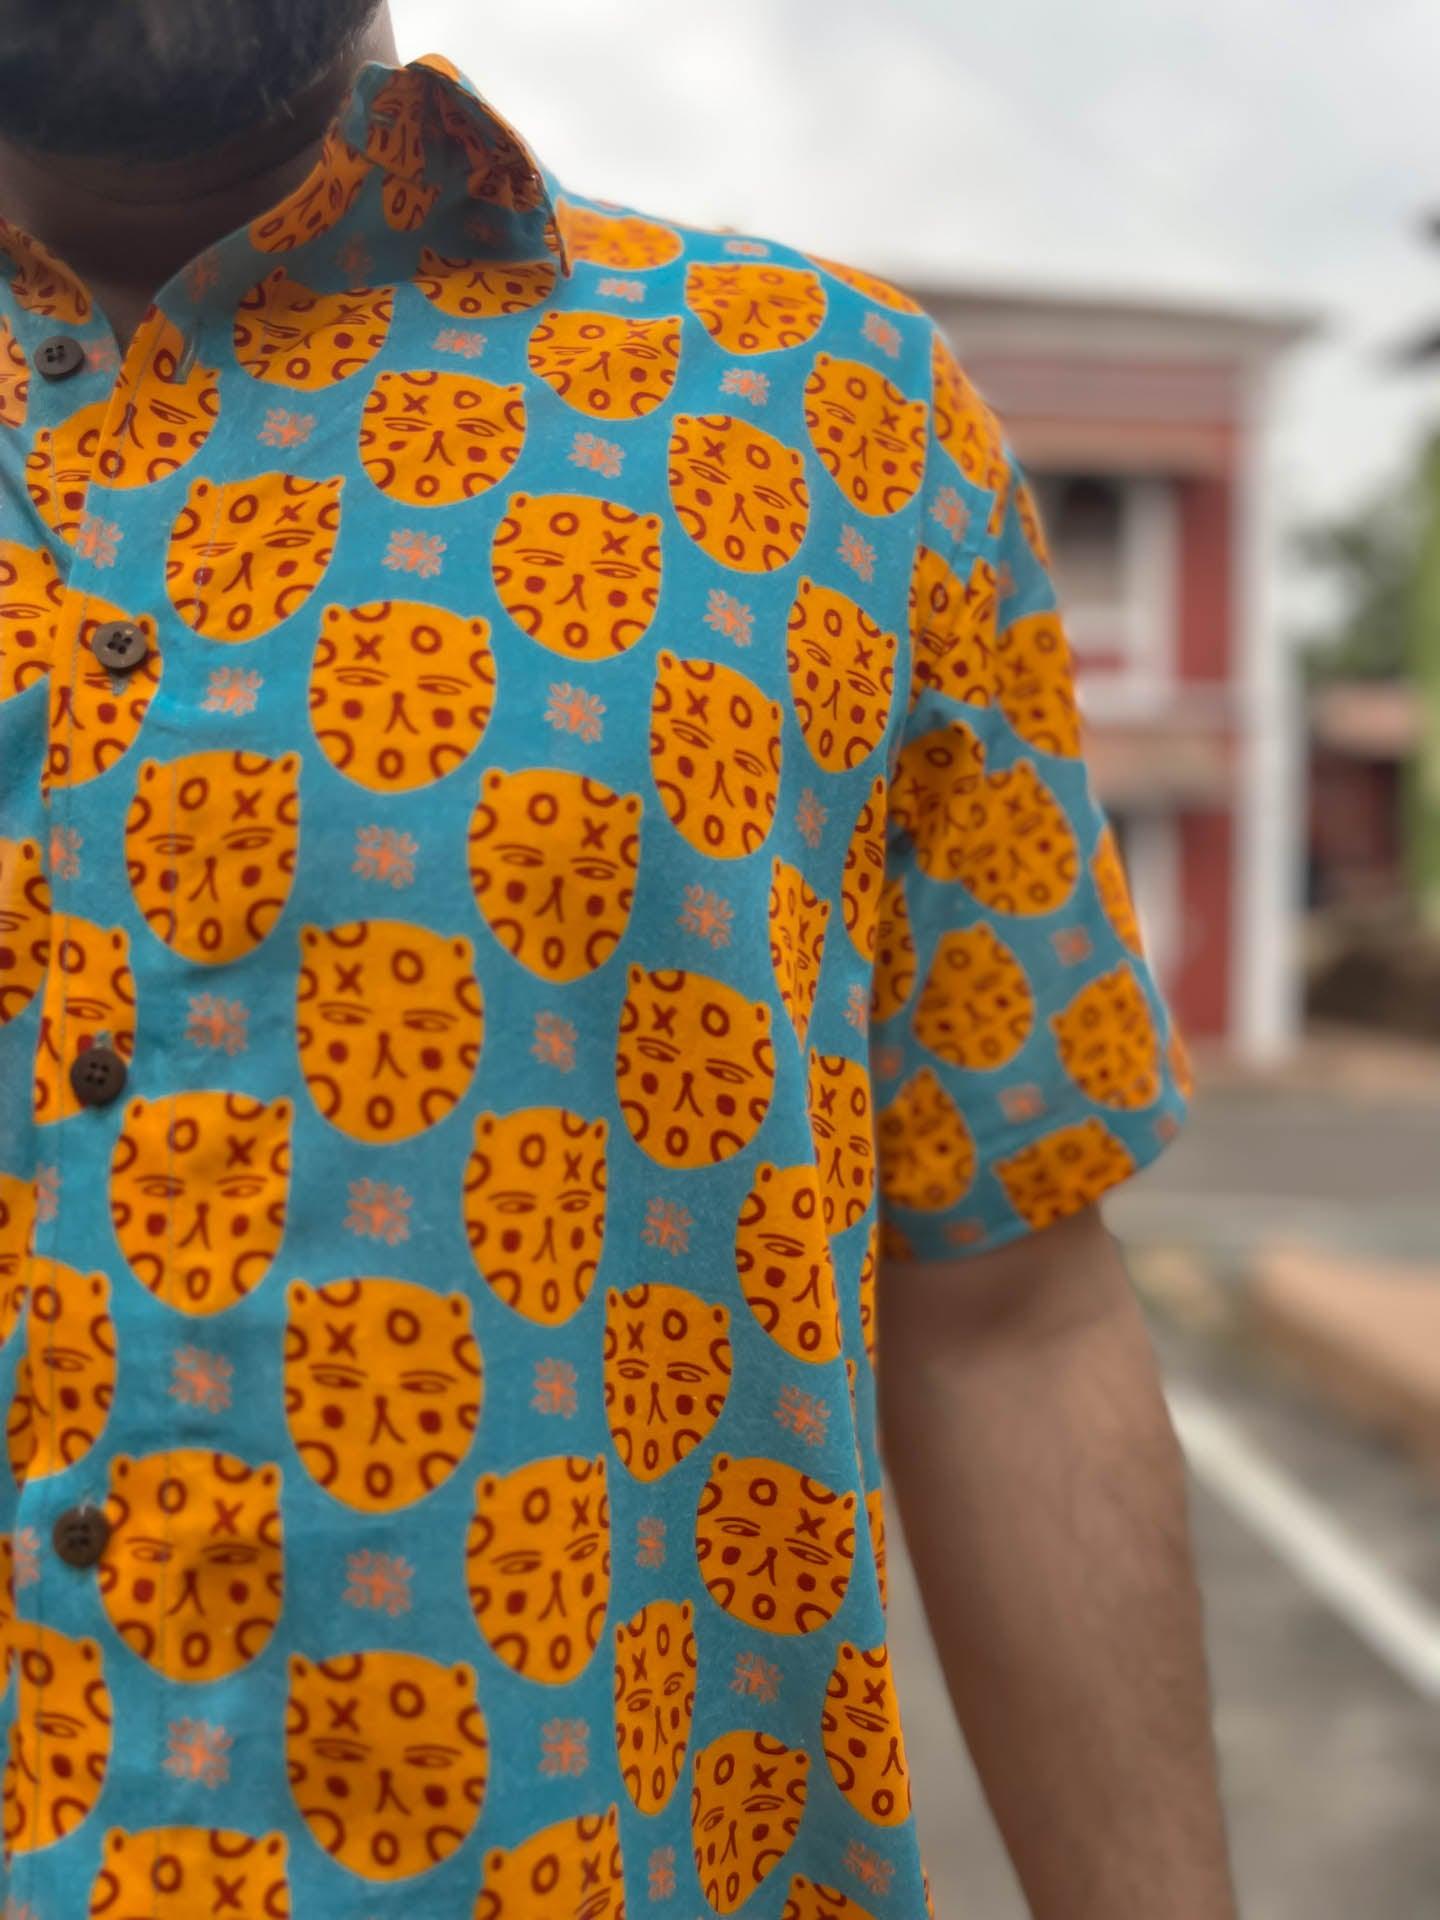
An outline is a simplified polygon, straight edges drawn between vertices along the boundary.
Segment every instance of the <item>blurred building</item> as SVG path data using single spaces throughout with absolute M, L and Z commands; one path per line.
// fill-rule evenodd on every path
M 1334 680 L 1314 689 L 1309 705 L 1310 763 L 1309 794 L 1309 902 L 1314 908 L 1389 907 L 1405 902 L 1412 882 L 1406 859 L 1407 768 L 1422 744 L 1424 733 L 1421 695 L 1413 684 L 1396 680 Z
M 1276 504 L 1266 451 L 1275 364 L 1309 329 L 1301 318 L 1132 300 L 910 286 L 938 319 L 978 387 L 1001 416 L 1037 493 L 1067 617 L 1097 787 L 1116 824 L 1156 972 L 1189 1035 L 1255 1061 L 1285 1054 L 1298 1031 L 1301 1001 L 1298 940 L 1305 876 L 1304 733 L 1271 588 L 1277 555 Z

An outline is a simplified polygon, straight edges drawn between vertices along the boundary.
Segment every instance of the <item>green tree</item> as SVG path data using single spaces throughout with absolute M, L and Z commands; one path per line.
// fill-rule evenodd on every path
M 1421 743 L 1407 771 L 1407 843 L 1412 882 L 1421 917 L 1427 926 L 1440 935 L 1440 435 L 1433 436 L 1424 461 L 1419 539 L 1410 605 L 1408 663 L 1421 699 Z
M 1302 636 L 1304 671 L 1312 684 L 1341 678 L 1396 679 L 1410 672 L 1412 606 L 1424 513 L 1423 489 L 1410 480 L 1389 490 L 1350 518 L 1302 531 L 1297 538 L 1298 556 L 1332 584 L 1336 616 L 1322 628 Z

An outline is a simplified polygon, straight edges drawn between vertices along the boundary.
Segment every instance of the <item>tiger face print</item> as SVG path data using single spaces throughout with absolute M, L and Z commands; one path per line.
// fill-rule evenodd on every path
M 1051 611 L 1012 622 L 1000 636 L 995 655 L 999 700 L 1015 732 L 1037 750 L 1062 758 L 1077 759 L 1081 751 L 1081 727 L 1068 639 L 1061 614 Z
M 919 314 L 924 311 L 920 303 L 888 282 L 864 270 L 815 255 L 809 255 L 814 263 L 870 301 L 894 311 L 911 314 Z
M 616 1068 L 619 1103 L 632 1136 L 650 1158 L 667 1167 L 684 1168 L 720 1163 L 742 1151 L 756 1135 L 769 1109 L 776 1076 L 770 1010 L 764 1003 L 751 1003 L 722 983 L 702 975 L 675 970 L 648 972 L 632 965 L 620 1021 Z
M 1092 877 L 1105 915 L 1120 941 L 1138 958 L 1144 957 L 1143 936 L 1135 909 L 1128 877 L 1113 826 L 1107 822 L 1101 830 L 1090 865 Z
M 192 1920 L 195 1915 L 256 1914 L 287 1920 L 291 1910 L 286 1835 L 276 1830 L 257 1837 L 233 1830 L 196 1826 L 174 1826 L 133 1831 L 111 1827 L 105 1833 L 103 1860 L 91 1893 L 89 1912 L 92 1916 L 146 1913 L 150 1920 Z
M 875 956 L 878 907 L 884 883 L 887 783 L 882 775 L 875 780 L 861 808 L 847 848 L 841 887 L 841 908 L 846 931 L 861 958 L 869 963 Z
M 488 1730 L 477 1696 L 475 1670 L 465 1661 L 445 1665 L 416 1653 L 374 1649 L 317 1660 L 291 1656 L 285 1727 L 286 1769 L 296 1808 L 317 1844 L 343 1868 L 366 1882 L 392 1882 L 419 1874 L 455 1853 L 473 1829 L 485 1798 L 490 1762 Z
M 65 597 L 53 635 L 56 660 L 62 664 L 49 681 L 49 721 L 43 786 L 46 791 L 80 786 L 109 770 L 131 747 L 160 684 L 163 660 L 156 621 L 146 612 L 133 619 L 151 648 L 139 665 L 126 675 L 113 675 L 92 651 L 95 634 L 103 623 L 133 617 L 98 595 L 76 592 Z
M 107 408 L 105 401 L 97 401 L 72 413 L 53 427 L 40 425 L 35 431 L 25 461 L 26 489 L 35 512 L 55 536 L 74 547 L 84 519 L 90 481 L 95 470 Z
M 123 928 L 102 928 L 75 915 L 67 915 L 44 985 L 35 1060 L 34 1119 L 41 1125 L 67 1118 L 82 1110 L 69 1079 L 69 1061 L 101 1040 L 114 1049 L 126 1063 L 133 1059 L 136 1027 L 134 978 L 129 963 L 129 937 Z
M 603 1355 L 605 1412 L 618 1455 L 635 1478 L 649 1484 L 671 1471 L 707 1437 L 724 1409 L 733 1367 L 728 1310 L 677 1287 L 648 1284 L 607 1293 Z
M 997 1070 L 1008 1065 L 1028 1042 L 1035 1023 L 1035 998 L 1027 973 L 1016 956 L 987 925 L 945 933 L 938 942 L 913 1020 L 917 1039 L 940 1058 L 969 1070 Z
M 495 1656 L 515 1672 L 547 1685 L 563 1685 L 585 1669 L 598 1646 L 609 1601 L 611 1561 L 606 1467 L 603 1455 L 592 1460 L 563 1456 L 534 1461 L 503 1477 L 488 1473 L 477 1480 L 465 1548 L 467 1591 L 476 1623 Z
M 615 1732 L 622 1778 L 632 1801 L 641 1813 L 656 1814 L 667 1805 L 682 1773 L 693 1719 L 697 1659 L 692 1606 L 688 1603 L 656 1602 L 641 1609 L 629 1622 L 618 1625 L 615 1634 Z
M 897 636 L 885 632 L 847 595 L 802 578 L 790 615 L 786 658 L 796 714 L 811 752 L 820 765 L 830 771 L 846 771 L 869 756 L 885 731 L 893 690 Z
M 995 1170 L 1016 1213 L 1033 1231 L 1051 1224 L 1092 1202 L 1134 1173 L 1137 1166 L 1128 1148 L 1095 1115 L 1078 1124 L 1053 1130 L 1006 1159 L 995 1161 Z
M 44 982 L 50 951 L 51 894 L 48 880 L 42 868 L 39 845 L 33 840 L 16 841 L 0 838 L 0 1028 L 25 1012 Z
M 781 709 L 744 676 L 716 662 L 680 657 L 662 650 L 652 699 L 650 745 L 653 778 L 667 814 L 680 834 L 699 851 L 714 858 L 735 859 L 753 852 L 768 838 L 777 807 L 781 759 Z
M 88 322 L 94 305 L 82 281 L 43 243 L 16 224 L 0 218 L 0 249 L 12 263 L 6 274 L 12 294 L 19 306 L 31 313 L 75 326 Z
M 940 1211 L 955 1205 L 971 1187 L 977 1170 L 977 1148 L 967 1120 L 931 1068 L 918 1069 L 877 1117 L 877 1132 L 881 1187 L 889 1202 L 919 1211 Z
M 470 942 L 402 922 L 372 920 L 325 928 L 301 928 L 297 1041 L 306 1084 L 321 1114 L 348 1137 L 379 1143 L 410 1138 L 443 1120 L 465 1095 L 478 1064 L 483 1036 L 483 1007 Z
M 648 632 L 659 604 L 662 570 L 659 516 L 640 514 L 616 502 L 577 495 L 532 496 L 518 492 L 497 529 L 492 550 L 492 571 L 498 597 L 521 630 L 557 655 L 573 660 L 606 660 L 627 652 Z
M 836 1615 L 848 1590 L 855 1552 L 856 1493 L 841 1493 L 781 1462 L 762 1458 L 734 1459 L 718 1454 L 699 1502 L 696 1530 L 696 1557 L 708 1593 L 726 1613 L 750 1626 L 781 1635 L 804 1635 L 823 1627 Z
M 170 532 L 165 567 L 166 590 L 181 621 L 205 638 L 238 644 L 268 633 L 304 605 L 319 584 L 331 560 L 339 527 L 343 476 L 314 480 L 286 470 L 218 484 L 202 478 L 192 482 Z
M 529 769 L 511 774 L 492 768 L 485 773 L 468 832 L 469 872 L 477 903 L 498 943 L 528 970 L 545 980 L 564 983 L 594 972 L 612 955 L 628 928 L 639 858 L 640 796 L 619 794 L 594 779 L 554 769 Z
M 1161 1040 L 1143 991 L 1130 965 L 1126 963 L 1093 980 L 1050 1020 L 1063 1067 L 1071 1078 L 1094 1103 L 1117 1110 L 1137 1110 L 1155 1103 L 1161 1092 Z
M 740 1730 L 724 1735 L 696 1753 L 691 1808 L 692 1839 L 697 1872 L 707 1900 L 718 1915 L 729 1915 L 741 1907 L 783 1859 L 799 1828 L 807 1800 L 809 1757 L 803 1750 L 790 1748 L 765 1733 Z
M 870 1010 L 872 1023 L 879 1024 L 894 1017 L 908 1001 L 914 987 L 917 965 L 915 944 L 902 877 L 897 876 L 883 887 L 877 913 L 875 936 L 875 957 Z M 933 995 L 928 1003 L 932 1016 L 926 1031 L 933 1030 L 936 1020 L 956 1029 L 968 1027 L 968 1010 L 958 1014 L 950 1003 L 941 1006 Z
M 546 312 L 530 337 L 528 359 L 531 370 L 571 407 L 585 415 L 600 420 L 633 420 L 645 417 L 665 402 L 674 385 L 680 357 L 681 319 L 675 315 L 648 320 L 599 312 L 551 310 Z
M 807 1035 L 820 973 L 830 903 L 819 898 L 801 872 L 778 859 L 773 862 L 769 902 L 770 956 L 777 984 L 802 1050 Z
M 524 1318 L 544 1327 L 566 1323 L 588 1298 L 598 1267 L 605 1234 L 608 1126 L 602 1118 L 591 1123 L 562 1108 L 529 1108 L 504 1116 L 483 1112 L 475 1121 L 474 1146 L 465 1168 L 463 1210 L 468 1242 L 478 1270 L 494 1292 Z
M 883 1488 L 876 1486 L 866 1496 L 865 1503 L 874 1557 L 879 1600 L 883 1612 L 888 1604 L 888 1584 L 885 1517 Z
M 837 1787 L 854 1809 L 868 1820 L 882 1826 L 897 1826 L 909 1818 L 912 1805 L 909 1775 L 899 1727 L 899 1713 L 887 1646 L 864 1650 L 847 1641 L 840 1646 L 829 1680 L 821 1725 L 826 1760 Z
M 925 401 L 908 401 L 893 382 L 861 362 L 835 359 L 821 352 L 806 386 L 805 420 L 816 453 L 849 502 L 859 511 L 870 516 L 888 516 L 907 506 L 919 490 L 924 474 L 929 415 Z
M 326 131 L 315 166 L 295 190 L 250 223 L 246 234 L 257 252 L 275 254 L 292 251 L 334 228 L 349 212 L 372 171 L 370 158 L 349 145 L 335 124 Z
M 137 331 L 151 336 L 147 357 L 126 356 L 119 368 L 108 409 L 123 409 L 124 433 L 110 436 L 99 449 L 95 475 L 111 488 L 124 489 L 154 484 L 176 471 L 204 447 L 219 416 L 220 398 L 217 369 L 195 360 L 186 366 L 187 338 L 156 304 L 151 306 Z
M 935 431 L 939 443 L 971 484 L 990 493 L 993 499 L 987 529 L 992 536 L 1002 532 L 1009 494 L 1011 467 L 1006 458 L 1004 428 L 937 331 L 932 340 L 932 365 Z
M 232 333 L 236 361 L 259 381 L 312 393 L 330 387 L 363 370 L 385 346 L 393 311 L 393 287 L 347 289 L 340 292 L 321 292 L 291 277 L 284 266 L 277 266 L 243 295 L 235 311 Z
M 106 1425 L 114 1395 L 116 1371 L 115 1327 L 109 1311 L 110 1283 L 103 1271 L 84 1274 L 55 1260 L 36 1261 L 27 1293 L 24 1340 L 6 1418 L 6 1444 L 12 1476 L 18 1486 L 64 1469 L 87 1455 Z
M 624 1877 L 616 1806 L 612 1805 L 604 1815 L 583 1815 L 551 1825 L 512 1849 L 492 1848 L 484 1858 L 484 1882 L 474 1909 L 473 1920 L 570 1920 L 625 1920 Z
M 488 622 L 427 603 L 385 600 L 354 606 L 327 605 L 310 675 L 308 698 L 311 723 L 320 746 L 336 770 L 361 787 L 378 792 L 411 792 L 440 780 L 467 759 L 483 737 L 493 710 L 496 676 Z
M 559 273 L 554 261 L 448 258 L 427 245 L 421 248 L 419 265 L 412 278 L 413 285 L 443 314 L 461 319 L 495 319 L 532 309 L 551 297 Z
M 557 217 L 572 259 L 621 272 L 646 271 L 669 264 L 684 250 L 680 235 L 667 226 L 641 217 L 583 207 L 563 198 L 558 202 Z
M 807 1093 L 809 1117 L 820 1172 L 825 1222 L 828 1233 L 837 1234 L 854 1225 L 867 1211 L 874 1193 L 875 1164 L 869 1072 L 863 1063 L 841 1056 L 822 1055 L 812 1049 Z
M 252 952 L 269 935 L 290 897 L 299 837 L 299 756 L 292 753 L 274 759 L 240 750 L 214 750 L 168 762 L 142 761 L 125 826 L 126 872 L 140 912 L 157 939 L 189 960 L 215 966 Z
M 117 1240 L 136 1278 L 161 1301 L 183 1313 L 203 1316 L 222 1312 L 255 1291 L 269 1272 L 283 1237 L 290 1187 L 291 1103 L 283 1098 L 267 1104 L 240 1093 L 201 1091 L 128 1102 L 112 1158 L 109 1187 L 110 1214 Z
M 16 1622 L 15 1591 L 15 1550 L 12 1536 L 7 1533 L 0 1536 L 0 1694 L 8 1690 L 14 1656 L 14 1634 Z
M 0 704 L 24 692 L 43 678 L 55 657 L 58 617 L 68 595 L 54 559 L 46 547 L 30 547 L 10 539 L 0 541 Z
M 523 385 L 495 385 L 473 375 L 420 369 L 380 373 L 366 401 L 358 445 L 361 464 L 375 486 L 391 499 L 415 506 L 444 506 L 481 496 L 502 479 L 519 458 L 527 431 L 527 412 Z
M 978 556 L 972 561 L 968 581 L 963 582 L 942 555 L 921 544 L 913 564 L 909 597 L 909 621 L 912 645 L 909 705 L 912 712 L 923 692 L 932 691 L 976 707 L 989 706 L 995 698 L 999 582 L 995 568 Z
M 894 820 L 913 840 L 918 864 L 934 879 L 963 884 L 982 905 L 1005 914 L 1032 916 L 1057 911 L 1073 893 L 1078 878 L 1079 852 L 1075 834 L 1060 803 L 1040 779 L 1032 761 L 1023 758 L 998 773 L 988 773 L 985 745 L 965 723 L 959 720 L 909 741 L 900 754 L 889 803 Z
M 760 1325 L 794 1358 L 820 1362 L 831 1360 L 841 1352 L 841 1325 L 831 1251 L 826 1231 L 817 1170 L 811 1162 L 783 1169 L 761 1163 L 740 1209 L 735 1246 L 736 1271 L 745 1298 Z
M 89 1636 L 73 1638 L 53 1628 L 25 1618 L 14 1623 L 14 1667 L 18 1675 L 18 1693 L 0 1795 L 2 1799 L 6 1855 L 45 1848 L 73 1833 L 93 1810 L 104 1783 L 112 1746 L 112 1700 L 99 1643 Z
M 286 1291 L 289 1308 L 284 1347 L 284 1393 L 287 1424 L 299 1458 L 316 1482 L 343 1505 L 367 1513 L 390 1513 L 424 1498 L 449 1478 L 467 1452 L 477 1426 L 482 1394 L 481 1355 L 473 1334 L 470 1302 L 462 1292 L 439 1294 L 417 1283 L 369 1278 L 338 1281 L 316 1288 L 294 1281 Z
M 0 318 L 0 425 L 15 429 L 23 428 L 28 412 L 30 370 L 27 357 L 7 319 Z
M 724 352 L 745 355 L 797 347 L 813 338 L 824 322 L 827 301 L 818 275 L 803 269 L 732 262 L 696 263 L 687 268 L 685 302 Z
M 797 1875 L 791 1882 L 786 1903 L 779 1920 L 875 1920 L 874 1915 L 852 1898 L 838 1890 Z
M 271 1462 L 256 1466 L 216 1449 L 171 1447 L 137 1459 L 121 1453 L 112 1457 L 105 1513 L 110 1530 L 97 1572 L 100 1596 L 115 1633 L 149 1666 L 173 1681 L 207 1681 L 235 1672 L 259 1656 L 271 1640 L 282 1606 L 283 1566 L 279 1468 Z
M 7 1340 L 18 1322 L 28 1288 L 36 1209 L 36 1195 L 34 1181 L 0 1171 L 0 1346 Z
M 809 526 L 810 500 L 802 453 L 743 421 L 728 415 L 694 416 L 681 414 L 675 420 L 670 439 L 668 479 L 672 504 L 684 532 L 720 565 L 742 572 L 767 574 L 787 565 L 799 550 Z

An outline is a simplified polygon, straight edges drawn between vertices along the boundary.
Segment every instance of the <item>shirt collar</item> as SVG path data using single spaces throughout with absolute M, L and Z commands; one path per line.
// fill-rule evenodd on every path
M 400 66 L 373 59 L 364 63 L 335 123 L 346 144 L 390 176 L 399 199 L 413 199 L 420 217 L 448 193 L 470 198 L 487 211 L 474 229 L 489 241 L 502 240 L 533 255 L 549 251 L 568 277 L 573 267 L 559 217 L 560 185 L 516 129 L 485 99 L 459 66 L 440 53 L 428 53 Z M 327 163 L 339 160 L 327 142 Z

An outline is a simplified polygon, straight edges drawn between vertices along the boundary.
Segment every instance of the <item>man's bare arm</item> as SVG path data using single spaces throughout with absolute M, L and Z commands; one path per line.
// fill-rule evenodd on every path
M 1093 1208 L 994 1252 L 951 1263 L 889 1263 L 881 1278 L 878 1325 L 882 1443 L 902 1522 L 949 1688 L 992 1809 L 1037 1920 L 1232 1920 L 1235 1912 L 1216 1778 L 1200 1607 L 1191 1556 L 1183 1465 L 1143 1321 L 1115 1242 Z

